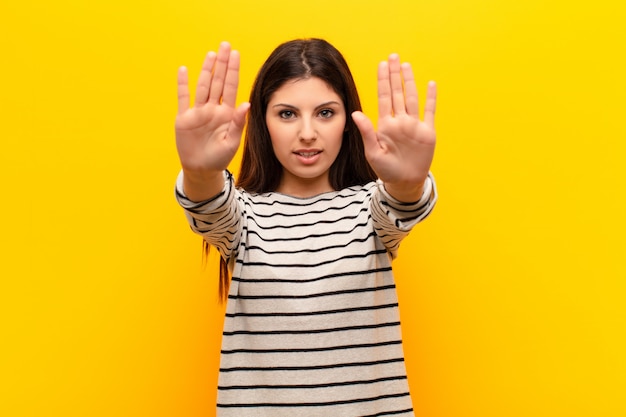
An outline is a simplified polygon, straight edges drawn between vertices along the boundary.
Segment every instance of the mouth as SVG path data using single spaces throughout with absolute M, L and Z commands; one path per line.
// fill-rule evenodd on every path
M 311 166 L 317 163 L 321 157 L 322 150 L 318 149 L 301 149 L 293 152 L 293 153 L 299 162 L 307 166 Z
M 323 151 L 319 150 L 316 150 L 312 151 L 297 151 L 293 153 L 304 158 L 311 158 L 321 153 Z

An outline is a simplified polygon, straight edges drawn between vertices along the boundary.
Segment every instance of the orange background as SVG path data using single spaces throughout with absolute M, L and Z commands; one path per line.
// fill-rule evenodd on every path
M 173 197 L 173 184 L 179 168 L 173 137 L 177 66 L 186 64 L 194 81 L 205 53 L 227 39 L 242 55 L 240 100 L 245 100 L 258 67 L 277 44 L 295 37 L 325 37 L 345 54 L 358 84 L 366 112 L 376 117 L 376 64 L 393 51 L 414 65 L 421 88 L 431 78 L 439 82 L 438 145 L 434 167 L 441 198 L 435 213 L 404 242 L 396 267 L 401 302 L 409 376 L 418 417 L 626 416 L 626 302 L 624 162 L 626 154 L 624 56 L 626 7 L 610 0 L 587 2 L 528 0 L 519 3 L 487 0 L 295 2 L 227 1 L 63 1 L 5 2 L 0 7 L 1 77 L 0 146 L 2 258 L 0 265 L 0 416 L 213 416 L 222 310 L 216 303 L 216 263 L 202 271 L 200 238 L 191 233 Z

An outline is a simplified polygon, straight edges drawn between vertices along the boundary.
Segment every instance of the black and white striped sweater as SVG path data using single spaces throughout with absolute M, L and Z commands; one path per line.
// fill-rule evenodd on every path
M 252 194 L 234 188 L 231 174 L 225 172 L 225 189 L 210 201 L 195 203 L 183 196 L 181 172 L 177 184 L 177 199 L 184 209 L 193 231 L 200 234 L 228 260 L 232 275 L 223 335 L 218 390 L 218 417 L 259 417 L 311 417 L 414 416 L 404 362 L 397 296 L 391 266 L 401 241 L 415 224 L 429 215 L 438 196 L 432 176 L 426 181 L 423 198 L 410 205 L 393 200 L 379 181 L 307 198 L 298 198 L 278 193 Z

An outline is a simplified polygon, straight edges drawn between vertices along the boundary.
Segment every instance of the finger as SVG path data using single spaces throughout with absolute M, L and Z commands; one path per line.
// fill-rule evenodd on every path
M 196 89 L 195 103 L 197 107 L 207 102 L 210 88 L 213 69 L 216 60 L 216 56 L 215 52 L 211 51 L 206 55 L 201 71 Z
M 234 107 L 236 102 L 238 85 L 239 77 L 239 65 L 240 57 L 238 51 L 232 51 L 229 59 L 223 92 L 223 98 L 222 102 L 227 105 Z
M 226 42 L 221 42 L 217 55 L 215 67 L 208 97 L 208 101 L 214 103 L 220 103 L 221 99 L 222 99 L 223 89 L 228 68 L 228 64 L 230 55 L 230 45 Z
M 389 56 L 389 75 L 391 92 L 393 111 L 394 115 L 402 114 L 406 114 L 405 99 L 401 73 L 401 67 L 399 57 L 396 53 Z
M 415 81 L 414 76 L 411 65 L 409 63 L 405 63 L 401 65 L 402 77 L 404 81 L 404 85 L 405 103 L 407 114 L 414 116 L 419 116 L 419 104 L 417 90 Z
M 189 107 L 189 102 L 188 75 L 186 67 L 179 67 L 177 80 L 178 80 L 177 94 L 178 96 L 178 113 L 181 114 L 186 111 Z
M 352 118 L 360 132 L 363 140 L 366 155 L 370 155 L 377 151 L 380 147 L 376 133 L 372 122 L 366 115 L 359 111 L 352 112 Z
M 393 110 L 391 98 L 391 92 L 389 76 L 389 67 L 388 62 L 384 61 L 379 64 L 378 69 L 378 107 L 379 117 L 383 117 L 389 115 L 391 115 Z
M 434 127 L 434 123 L 436 107 L 437 91 L 437 86 L 434 81 L 430 81 L 428 85 L 427 96 L 425 104 L 424 113 L 424 121 L 429 127 Z

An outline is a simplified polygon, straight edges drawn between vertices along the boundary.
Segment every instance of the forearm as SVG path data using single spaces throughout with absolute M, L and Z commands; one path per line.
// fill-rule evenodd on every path
M 398 200 L 388 191 L 387 186 L 379 180 L 379 185 L 378 192 L 373 194 L 371 210 L 375 230 L 393 258 L 397 255 L 397 251 L 401 241 L 410 231 L 414 226 L 429 216 L 433 209 L 438 198 L 436 186 L 433 176 L 430 173 L 428 177 L 424 182 L 422 191 L 420 197 L 414 198 L 412 202 L 402 202 Z
M 192 230 L 203 237 L 206 242 L 217 248 L 220 254 L 226 259 L 231 258 L 239 243 L 238 237 L 241 233 L 243 207 L 238 205 L 237 191 L 234 187 L 233 179 L 228 171 L 222 171 L 222 189 L 210 198 L 199 201 L 193 201 L 183 192 L 185 172 L 181 170 L 176 181 L 175 192 L 176 200 L 184 210 L 188 222 Z
M 224 186 L 224 175 L 223 171 L 218 171 L 206 173 L 191 172 L 183 169 L 183 191 L 189 200 L 196 202 L 208 200 L 215 196 L 223 190 Z

